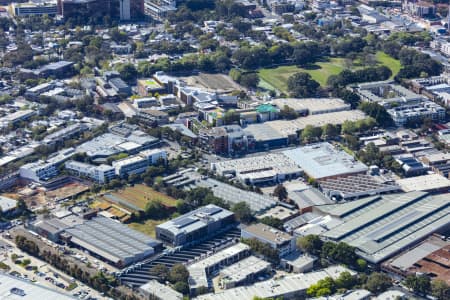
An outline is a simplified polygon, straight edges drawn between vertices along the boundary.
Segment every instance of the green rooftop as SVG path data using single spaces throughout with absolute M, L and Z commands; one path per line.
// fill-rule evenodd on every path
M 258 113 L 262 113 L 277 112 L 277 109 L 273 106 L 269 104 L 262 104 L 256 108 L 256 110 Z

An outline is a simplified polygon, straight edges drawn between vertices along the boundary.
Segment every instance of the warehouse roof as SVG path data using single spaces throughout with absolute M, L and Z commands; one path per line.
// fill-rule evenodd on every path
M 384 182 L 382 178 L 363 174 L 356 175 L 337 178 L 331 178 L 319 181 L 320 187 L 324 193 L 330 197 L 338 195 L 345 199 L 345 198 L 349 198 L 367 196 L 383 193 L 391 192 L 400 190 L 400 188 L 396 185 Z
M 289 192 L 289 196 L 297 205 L 301 209 L 319 205 L 329 204 L 333 204 L 334 202 L 328 198 L 318 190 L 316 188 L 308 187 L 309 188 L 299 191 L 293 191 Z
M 252 211 L 259 212 L 267 209 L 276 205 L 276 201 L 272 197 L 265 195 L 258 194 L 253 192 L 243 190 L 230 185 L 211 178 L 198 180 L 195 184 L 196 186 L 205 187 L 211 189 L 215 196 L 221 198 L 225 201 L 231 204 L 235 204 L 241 202 L 246 202 L 249 206 Z
M 124 225 L 110 219 L 102 217 L 96 217 L 80 225 L 65 230 L 72 236 L 71 241 L 92 252 L 106 259 L 115 263 L 126 262 L 150 255 L 154 253 L 154 247 L 160 244 L 160 243 L 149 237 Z
M 430 191 L 438 189 L 442 189 L 446 188 L 450 190 L 450 180 L 438 174 L 432 174 L 420 176 L 400 179 L 395 182 L 400 186 L 402 190 L 406 192 L 415 191 Z
M 272 227 L 261 223 L 257 223 L 246 227 L 241 230 L 247 232 L 257 237 L 276 244 L 282 244 L 293 239 L 291 235 Z
M 422 239 L 426 236 L 449 224 L 450 205 L 448 201 L 450 194 L 432 195 L 422 192 L 412 192 L 403 194 L 394 194 L 371 197 L 342 204 L 320 206 L 316 207 L 323 212 L 339 218 L 344 222 L 321 234 L 332 240 L 345 242 L 357 248 L 360 255 L 373 263 L 377 263 L 391 256 Z
M 144 285 L 142 285 L 139 289 L 143 291 L 143 292 L 147 294 L 154 295 L 159 299 L 170 300 L 182 300 L 184 295 L 178 292 L 166 285 L 162 284 L 155 280 L 151 280 L 151 281 Z
M 283 139 L 287 138 L 287 135 L 282 133 L 268 125 L 269 122 L 265 122 L 267 123 L 263 123 L 249 124 L 244 130 L 245 132 L 250 134 L 254 137 L 256 141 L 263 141 L 261 142 L 273 140 Z
M 272 103 L 279 107 L 281 109 L 286 105 L 291 108 L 298 112 L 307 113 L 311 115 L 320 114 L 339 111 L 350 110 L 351 106 L 343 101 L 342 99 L 336 98 L 305 98 L 301 99 L 291 98 L 280 98 L 272 101 Z
M 364 119 L 367 117 L 362 111 L 356 110 L 351 110 L 345 111 L 334 112 L 323 114 L 310 115 L 305 117 L 300 117 L 294 120 L 279 120 L 267 122 L 263 124 L 270 127 L 280 134 L 285 137 L 292 135 L 296 135 L 298 131 L 303 130 L 307 125 L 311 125 L 315 127 L 320 127 L 327 124 L 331 124 L 336 125 L 344 123 L 346 121 L 356 121 Z
M 293 293 L 306 291 L 310 286 L 317 283 L 318 281 L 327 277 L 331 277 L 335 279 L 343 272 L 348 271 L 352 274 L 354 274 L 354 272 L 340 266 L 332 266 L 320 271 L 303 274 L 289 275 L 276 279 L 272 279 L 254 284 L 249 286 L 245 286 L 229 289 L 221 292 L 202 295 L 197 297 L 198 300 L 252 300 L 255 296 L 263 298 L 275 298 L 279 296 L 288 295 Z
M 295 161 L 286 156 L 281 153 L 271 153 L 263 155 L 243 158 L 218 162 L 213 164 L 212 168 L 222 175 L 229 173 L 236 174 L 241 180 L 257 178 L 272 177 L 278 175 L 299 173 L 303 170 L 296 165 Z
M 309 176 L 315 179 L 319 179 L 328 177 L 332 177 L 342 175 L 347 175 L 364 172 L 368 170 L 367 166 L 355 159 L 344 151 L 336 148 L 329 143 L 325 142 L 308 145 L 285 151 L 283 153 L 297 163 L 304 171 Z
M 244 259 L 223 269 L 220 273 L 223 280 L 234 282 L 239 282 L 246 279 L 249 275 L 256 274 L 268 269 L 272 264 L 255 256 L 251 256 Z

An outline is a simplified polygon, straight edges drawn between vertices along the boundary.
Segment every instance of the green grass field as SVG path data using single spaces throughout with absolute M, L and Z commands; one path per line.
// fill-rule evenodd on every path
M 395 77 L 397 75 L 401 68 L 401 64 L 400 61 L 390 56 L 383 52 L 379 51 L 376 54 L 377 61 L 381 64 L 386 66 L 391 69 L 392 74 L 391 79 Z
M 147 221 L 137 222 L 128 224 L 129 227 L 140 232 L 141 232 L 154 238 L 156 237 L 155 230 L 156 226 L 167 221 L 168 220 L 145 220 Z
M 136 185 L 120 190 L 117 192 L 112 192 L 111 194 L 124 200 L 139 208 L 144 209 L 147 202 L 151 201 L 160 200 L 164 204 L 168 206 L 176 206 L 176 199 L 175 199 L 157 191 L 145 185 L 141 184 L 136 184 Z
M 332 58 L 325 62 L 319 62 L 315 64 L 310 68 L 300 68 L 296 66 L 283 66 L 275 68 L 261 69 L 258 72 L 260 79 L 259 87 L 270 90 L 278 90 L 285 93 L 288 93 L 287 82 L 289 77 L 295 73 L 300 72 L 305 72 L 310 74 L 312 78 L 321 84 L 321 86 L 326 86 L 329 76 L 338 74 L 348 67 L 345 66 L 345 59 L 341 58 Z M 377 52 L 376 57 L 379 65 L 385 65 L 390 68 L 393 74 L 392 78 L 397 74 L 401 67 L 399 61 L 389 56 L 383 52 Z M 355 65 L 350 68 L 353 70 L 359 69 L 362 67 Z

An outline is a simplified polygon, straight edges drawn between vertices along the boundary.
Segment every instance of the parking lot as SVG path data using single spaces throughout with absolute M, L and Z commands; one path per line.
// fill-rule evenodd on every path
M 23 252 L 15 246 L 14 242 L 6 237 L 8 235 L 5 231 L 0 239 L 0 261 L 9 267 L 9 274 L 23 279 L 28 280 L 61 292 L 72 295 L 80 299 L 88 300 L 101 299 L 108 299 L 96 291 L 76 280 L 60 272 L 49 265 L 45 262 L 29 255 Z M 19 261 L 23 263 L 21 264 L 15 263 Z M 29 262 L 26 265 L 22 262 Z

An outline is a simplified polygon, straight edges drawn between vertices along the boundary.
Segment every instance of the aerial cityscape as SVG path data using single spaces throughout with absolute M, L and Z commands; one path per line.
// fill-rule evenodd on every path
M 450 300 L 450 1 L 432 0 L 0 0 L 0 300 L 296 300 L 387 300 L 410 299 Z

